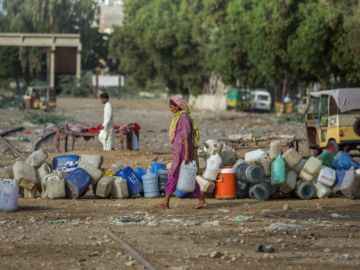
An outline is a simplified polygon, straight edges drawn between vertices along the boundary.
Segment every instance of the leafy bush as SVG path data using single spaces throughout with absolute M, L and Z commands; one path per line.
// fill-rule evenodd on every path
M 60 77 L 59 86 L 62 90 L 61 95 L 69 95 L 75 97 L 88 97 L 93 94 L 92 76 L 91 73 L 87 73 L 83 72 L 79 81 L 78 80 L 75 75 L 63 75 L 58 77 Z

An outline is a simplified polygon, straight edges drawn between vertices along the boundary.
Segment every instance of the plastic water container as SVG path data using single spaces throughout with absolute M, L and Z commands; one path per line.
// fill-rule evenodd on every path
M 189 192 L 180 191 L 177 187 L 174 193 L 174 195 L 178 198 L 185 198 L 191 193 Z
M 0 193 L 1 191 L 1 187 L 3 179 L 1 177 L 0 179 Z
M 167 184 L 168 180 L 169 169 L 159 169 L 157 173 L 158 174 L 159 190 L 162 193 L 166 192 L 165 191 L 165 185 Z
M 158 174 L 152 173 L 150 172 L 150 168 L 147 173 L 142 177 L 144 193 L 144 196 L 148 198 L 151 198 L 160 196 L 159 185 L 158 178 Z
M 121 177 L 123 177 L 127 182 L 129 196 L 130 198 L 143 190 L 143 186 L 141 181 L 138 179 L 131 167 L 128 166 L 118 173 L 116 176 Z
M 96 186 L 96 191 L 95 193 L 97 198 L 110 198 L 111 194 L 112 186 L 113 188 L 113 182 L 115 181 L 115 177 L 103 176 L 98 182 Z
M 259 200 L 265 200 L 269 199 L 272 194 L 272 188 L 270 184 L 270 183 L 263 181 L 254 186 L 253 191 L 255 197 Z
M 0 210 L 3 211 L 10 211 L 12 212 L 17 211 L 18 207 L 18 201 L 19 187 L 16 179 L 3 179 L 1 187 L 0 196 Z
M 219 168 L 222 162 L 222 161 L 219 155 L 217 154 L 213 155 L 212 155 L 207 159 L 207 163 L 206 168 L 202 175 L 203 175 L 204 178 L 208 180 L 215 181 L 218 173 L 219 172 Z
M 0 178 L 5 179 L 13 179 L 14 177 L 13 170 L 13 166 L 9 167 L 8 167 L 0 169 Z
M 285 184 L 285 165 L 284 161 L 280 155 L 278 155 L 278 156 L 273 162 L 271 165 L 271 184 L 276 187 L 279 187 Z
M 152 164 L 151 172 L 155 174 L 157 174 L 157 171 L 160 169 L 166 169 L 166 164 L 159 163 L 156 163 Z
M 135 174 L 140 181 L 142 181 L 143 174 L 144 176 L 147 172 L 145 169 L 137 167 L 134 171 Z
M 289 170 L 291 171 L 286 172 L 285 177 L 285 183 L 280 187 L 279 191 L 280 191 L 285 194 L 287 194 L 294 190 L 296 186 L 297 174 L 294 170 Z
M 282 155 L 282 159 L 283 159 L 285 163 L 286 169 L 290 170 L 294 168 L 302 159 L 302 157 L 294 148 L 290 148 Z
M 327 186 L 332 187 L 336 179 L 336 171 L 328 167 L 322 165 L 320 171 L 318 175 L 317 181 Z
M 30 165 L 36 168 L 38 168 L 48 156 L 47 152 L 43 149 L 42 148 L 32 153 L 25 161 L 25 163 Z
M 75 162 L 79 160 L 79 156 L 77 155 L 62 155 L 64 156 L 59 156 L 52 158 L 52 164 L 53 170 L 59 169 L 61 170 L 66 163 L 70 161 L 71 161 Z
M 81 156 L 80 154 L 80 159 L 78 160 L 82 161 L 87 162 L 99 169 L 101 169 L 101 167 L 103 163 L 103 156 L 101 155 L 86 154 L 82 154 Z
M 346 172 L 346 170 L 337 170 L 336 173 L 336 179 L 332 188 L 332 192 L 337 196 L 345 197 L 344 196 L 344 195 L 341 191 L 341 186 L 343 182 Z
M 36 170 L 37 180 L 37 186 L 41 186 L 41 180 L 46 176 L 52 173 L 52 171 L 51 164 L 45 162 Z
M 249 186 L 249 197 L 253 199 L 257 199 L 254 194 L 254 189 L 257 184 L 249 183 L 248 188 Z
M 36 198 L 37 196 L 37 188 L 35 187 L 31 189 L 30 190 L 25 188 L 24 191 L 24 198 Z
M 214 191 L 215 187 L 215 183 L 214 181 L 210 181 L 206 179 L 202 176 L 201 175 L 197 175 L 196 177 L 196 181 L 197 181 L 200 187 L 201 192 L 210 193 Z
M 126 180 L 122 177 L 116 177 L 115 175 L 114 180 L 115 178 L 111 192 L 111 197 L 115 199 L 125 199 L 129 197 L 127 184 Z
M 327 151 L 323 153 L 317 157 L 322 163 L 324 167 L 325 166 L 331 168 L 333 168 L 333 166 L 332 166 L 335 155 L 334 153 L 330 151 Z
M 281 142 L 279 140 L 275 140 L 270 143 L 270 154 L 269 156 L 271 160 L 272 160 L 276 159 L 278 155 L 281 155 Z
M 200 149 L 196 150 L 198 151 L 198 155 L 199 167 L 198 171 L 199 173 L 203 173 L 205 171 L 206 167 L 206 160 L 211 156 L 208 153 Z
M 235 170 L 231 167 L 233 166 L 223 166 L 225 167 L 220 167 L 220 169 L 216 179 L 216 183 L 215 198 L 220 199 L 233 199 L 237 197 L 236 185 L 236 181 Z
M 233 165 L 233 167 L 236 171 L 236 169 L 240 164 L 242 164 L 246 162 L 242 159 L 238 159 Z
M 230 166 L 232 165 L 237 161 L 238 157 L 236 153 L 230 150 L 223 150 L 220 154 L 221 159 L 224 166 Z
M 121 170 L 123 169 L 123 164 L 120 162 L 118 162 L 109 167 L 110 168 L 106 171 L 110 174 L 108 175 L 114 176 Z
M 261 162 L 261 159 L 262 161 L 264 155 L 266 155 L 265 152 L 260 149 L 257 150 L 249 152 L 246 153 L 244 159 L 246 163 L 255 162 Z
M 236 187 L 237 195 L 237 199 L 240 199 L 248 197 L 249 191 L 249 184 L 248 182 L 244 182 L 240 180 L 236 180 Z
M 263 178 L 264 173 L 260 166 L 256 165 L 249 165 L 245 163 L 244 163 L 237 166 L 236 171 L 236 178 L 237 180 L 241 180 L 243 182 L 253 183 L 257 183 L 261 181 Z
M 195 188 L 196 177 L 197 171 L 197 166 L 196 161 L 192 161 L 188 164 L 185 164 L 185 161 L 183 161 L 180 167 L 179 180 L 178 178 L 177 187 L 180 191 L 191 192 L 193 192 Z
M 87 189 L 91 183 L 91 178 L 89 174 L 84 170 L 81 168 L 76 168 L 75 170 L 70 173 L 68 177 L 66 177 L 65 182 L 66 198 L 72 199 L 76 199 L 80 197 L 85 194 Z
M 222 143 L 212 140 L 208 140 L 205 145 L 206 145 L 207 148 L 206 151 L 209 155 L 214 155 L 218 154 L 218 155 L 222 152 L 223 148 L 224 145 Z
M 34 167 L 25 163 L 25 162 L 20 161 L 16 161 L 16 162 L 13 167 L 14 178 L 18 180 L 17 181 L 18 185 L 23 187 L 26 189 L 30 190 L 34 188 L 38 184 L 37 180 L 36 171 Z
M 306 163 L 306 162 L 305 160 L 301 160 L 298 164 L 293 167 L 293 170 L 298 174 L 300 174 L 301 170 L 302 170 Z
M 65 186 L 65 180 L 60 178 L 57 174 L 53 173 L 48 175 L 43 178 L 41 183 L 42 185 L 42 193 L 41 197 L 45 198 L 54 199 L 61 199 L 66 197 Z
M 305 164 L 300 174 L 300 177 L 304 180 L 310 182 L 311 182 L 320 170 L 322 165 L 321 161 L 316 158 L 312 156 L 308 160 Z
M 325 185 L 320 182 L 315 178 L 313 181 L 313 183 L 315 187 L 317 197 L 320 199 L 326 198 L 332 194 L 332 191 L 330 187 Z
M 295 190 L 295 194 L 300 198 L 304 200 L 308 200 L 312 198 L 315 192 L 315 188 L 312 182 L 309 182 L 304 180 L 300 180 L 299 182 L 298 180 Z
M 91 185 L 93 185 L 93 186 L 97 184 L 99 180 L 103 177 L 103 172 L 93 165 L 87 162 L 82 161 L 78 163 L 79 167 L 85 170 L 91 177 Z
M 352 166 L 356 168 L 358 168 L 358 165 L 353 158 L 341 151 L 339 151 L 337 155 L 335 157 L 332 164 L 336 169 L 343 170 L 349 170 Z
M 266 177 L 271 175 L 271 167 L 272 161 L 268 156 L 264 156 L 262 160 L 261 161 L 263 172 L 264 176 Z
M 354 167 L 352 167 L 347 171 L 346 172 L 341 187 L 341 191 L 345 197 L 352 197 L 355 193 L 357 187 L 358 181 L 357 176 L 356 176 Z

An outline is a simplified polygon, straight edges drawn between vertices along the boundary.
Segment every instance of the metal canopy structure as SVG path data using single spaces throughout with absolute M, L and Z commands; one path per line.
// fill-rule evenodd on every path
M 45 34 L 23 33 L 0 33 L 0 46 L 36 47 L 45 47 L 49 48 L 47 56 L 48 62 L 48 82 L 51 86 L 55 86 L 55 73 L 62 74 L 67 74 L 71 73 L 75 74 L 78 79 L 80 78 L 81 70 L 81 55 L 82 45 L 80 41 L 80 34 Z

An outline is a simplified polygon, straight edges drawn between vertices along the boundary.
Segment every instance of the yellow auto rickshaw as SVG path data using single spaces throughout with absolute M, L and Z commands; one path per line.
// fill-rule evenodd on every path
M 360 88 L 346 88 L 348 89 L 327 90 L 310 93 L 309 105 L 305 117 L 306 133 L 310 149 L 314 149 L 315 157 L 322 153 L 323 149 L 326 149 L 336 154 L 340 151 L 348 152 L 357 148 L 360 144 Z
M 29 86 L 23 98 L 23 103 L 22 107 L 25 109 L 36 109 L 51 110 L 56 107 L 56 92 L 54 87 L 50 86 Z

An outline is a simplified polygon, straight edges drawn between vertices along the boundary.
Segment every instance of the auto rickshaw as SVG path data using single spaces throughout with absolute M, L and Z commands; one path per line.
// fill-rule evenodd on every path
M 327 90 L 310 93 L 309 105 L 305 117 L 306 133 L 310 149 L 313 149 L 316 156 L 320 155 L 324 149 L 333 152 L 335 155 L 340 151 L 348 152 L 357 148 L 360 144 L 360 88 L 346 88 L 348 89 Z
M 242 111 L 251 110 L 252 108 L 251 96 L 250 92 L 246 90 L 230 88 L 231 89 L 228 89 L 226 105 L 226 109 L 229 110 L 233 108 L 237 111 L 241 110 Z
M 50 86 L 29 86 L 23 98 L 23 103 L 22 105 L 23 109 L 36 109 L 51 110 L 56 107 L 56 92 L 54 87 Z

